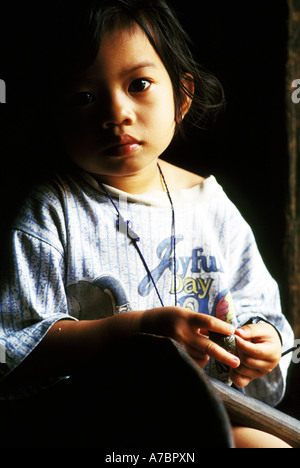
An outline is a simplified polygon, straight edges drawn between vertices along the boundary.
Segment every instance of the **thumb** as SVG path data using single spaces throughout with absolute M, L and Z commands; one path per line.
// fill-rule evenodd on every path
M 254 327 L 250 325 L 246 325 L 242 327 L 235 330 L 235 334 L 245 340 L 250 340 L 255 336 L 254 331 Z

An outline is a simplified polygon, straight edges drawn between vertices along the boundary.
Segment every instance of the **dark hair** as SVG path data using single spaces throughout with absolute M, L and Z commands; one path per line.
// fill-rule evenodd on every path
M 124 28 L 137 24 L 141 27 L 163 62 L 170 77 L 174 89 L 175 110 L 177 130 L 183 130 L 183 124 L 190 122 L 202 128 L 214 121 L 224 102 L 223 89 L 217 78 L 196 63 L 191 52 L 190 39 L 180 24 L 172 8 L 163 0 L 93 0 L 89 2 L 84 1 L 79 7 L 73 6 L 69 14 L 69 26 L 72 30 L 66 31 L 66 24 L 63 20 L 61 25 L 64 36 L 72 40 L 64 40 L 64 47 L 59 42 L 58 47 L 60 55 L 59 67 L 60 73 L 64 70 L 65 79 L 72 74 L 85 68 L 92 64 L 95 59 L 104 33 L 120 26 Z M 182 121 L 180 110 L 182 101 L 186 95 L 193 99 L 191 108 L 186 119 Z M 192 95 L 185 83 L 193 82 L 195 91 Z M 56 51 L 56 60 L 58 56 Z
M 13 68 L 9 79 L 8 92 L 13 89 L 9 97 L 9 114 L 6 125 L 5 142 L 1 141 L 1 151 L 7 154 L 7 163 L 19 168 L 21 176 L 32 177 L 40 171 L 46 173 L 56 167 L 60 168 L 66 158 L 65 151 L 57 131 L 53 110 L 60 97 L 60 89 L 78 72 L 85 69 L 94 62 L 104 33 L 119 26 L 127 28 L 137 24 L 142 28 L 164 64 L 172 81 L 176 111 L 177 133 L 184 134 L 185 127 L 190 123 L 206 129 L 214 121 L 224 102 L 223 90 L 217 78 L 196 63 L 191 52 L 191 43 L 188 36 L 180 24 L 172 8 L 163 0 L 76 0 L 51 0 L 38 6 L 25 3 L 17 16 L 12 18 L 15 28 L 10 27 L 10 41 L 13 45 L 9 60 L 8 68 Z M 181 123 L 180 105 L 185 94 L 191 97 L 184 80 L 193 80 L 195 88 L 191 110 Z M 18 56 L 17 67 L 15 61 L 16 54 Z

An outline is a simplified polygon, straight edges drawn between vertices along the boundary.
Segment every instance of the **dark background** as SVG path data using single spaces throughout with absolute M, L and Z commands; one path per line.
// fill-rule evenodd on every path
M 227 104 L 225 111 L 220 117 L 214 130 L 202 134 L 198 131 L 192 132 L 189 141 L 184 144 L 178 154 L 178 160 L 182 165 L 203 175 L 214 174 L 232 200 L 239 208 L 254 230 L 259 246 L 267 265 L 271 272 L 281 284 L 283 299 L 285 294 L 285 278 L 283 250 L 283 242 L 285 234 L 285 213 L 287 198 L 288 163 L 285 116 L 285 69 L 287 53 L 287 24 L 288 12 L 285 0 L 255 0 L 248 3 L 235 1 L 229 2 L 212 0 L 208 2 L 174 1 L 190 34 L 195 45 L 195 52 L 199 61 L 216 74 L 223 85 Z
M 285 111 L 285 70 L 287 54 L 287 28 L 288 8 L 285 0 L 254 0 L 250 2 L 215 0 L 203 1 L 187 0 L 183 1 L 173 0 L 172 4 L 178 11 L 182 22 L 193 40 L 195 54 L 199 62 L 216 74 L 224 87 L 227 105 L 214 128 L 207 131 L 191 130 L 186 139 L 172 146 L 165 156 L 174 163 L 205 176 L 214 175 L 254 230 L 258 245 L 267 266 L 280 285 L 284 312 L 288 316 L 286 305 L 286 265 L 283 247 L 286 229 L 286 214 L 288 182 L 288 162 Z M 14 130 L 24 119 L 24 110 L 20 106 L 18 96 L 23 95 L 26 101 L 27 84 L 26 67 L 31 64 L 24 61 L 24 52 L 28 56 L 27 42 L 36 46 L 34 53 L 36 65 L 43 50 L 38 35 L 34 36 L 32 25 L 47 23 L 47 2 L 22 5 L 15 4 L 6 5 L 2 3 L 0 10 L 0 78 L 6 80 L 7 94 L 7 103 L 0 106 L 0 149 L 2 153 L 0 180 L 0 206 L 3 218 L 9 215 L 14 206 L 14 198 L 20 198 L 22 179 L 26 178 L 26 159 L 28 155 L 23 149 L 23 137 L 15 136 Z M 299 404 L 293 398 L 288 410 L 300 418 Z
M 190 131 L 185 141 L 177 143 L 166 153 L 166 158 L 203 176 L 214 174 L 231 199 L 239 208 L 255 232 L 259 246 L 268 268 L 280 283 L 284 302 L 285 290 L 285 278 L 283 250 L 283 241 L 285 233 L 285 212 L 287 196 L 288 161 L 285 122 L 285 69 L 287 49 L 287 9 L 286 0 L 254 0 L 246 4 L 237 0 L 226 2 L 219 0 L 201 1 L 187 0 L 171 0 L 172 5 L 178 10 L 181 21 L 190 35 L 194 44 L 194 52 L 199 62 L 216 74 L 224 87 L 227 104 L 214 129 L 204 132 L 197 129 Z M 0 5 L 0 78 L 6 81 L 7 103 L 0 105 L 0 149 L 6 157 L 1 159 L 2 181 L 2 191 L 11 184 L 12 170 L 15 178 L 18 174 L 18 167 L 22 166 L 21 179 L 26 177 L 26 158 L 30 159 L 30 154 L 23 152 L 26 145 L 27 105 L 30 114 L 30 104 L 28 96 L 34 96 L 34 84 L 29 79 L 28 68 L 36 67 L 36 81 L 42 81 L 44 76 L 39 76 L 39 62 L 43 53 L 42 31 L 46 29 L 49 9 L 53 2 L 16 2 Z M 5 205 L 9 202 L 6 195 Z M 55 30 L 50 30 L 55 36 Z

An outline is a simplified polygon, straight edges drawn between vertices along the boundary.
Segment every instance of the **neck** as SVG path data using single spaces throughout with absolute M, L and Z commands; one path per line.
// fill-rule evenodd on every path
M 138 194 L 143 193 L 149 191 L 159 190 L 163 190 L 160 173 L 157 165 L 159 161 L 155 160 L 156 161 L 151 162 L 147 167 L 137 172 L 130 174 L 122 175 L 118 176 L 112 175 L 92 174 L 95 178 L 105 184 L 113 187 L 125 192 L 133 194 Z

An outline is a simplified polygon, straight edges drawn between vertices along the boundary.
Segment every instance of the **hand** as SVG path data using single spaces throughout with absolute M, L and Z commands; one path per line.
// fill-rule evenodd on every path
M 189 355 L 194 359 L 199 366 L 203 368 L 211 357 L 224 364 L 234 368 L 240 366 L 240 359 L 229 353 L 208 338 L 208 330 L 227 335 L 234 335 L 234 326 L 209 315 L 196 313 L 184 308 L 178 307 L 164 307 L 150 310 L 143 312 L 140 332 L 149 333 L 172 338 L 184 346 Z
M 235 369 L 231 369 L 230 376 L 234 384 L 239 387 L 245 387 L 253 380 L 264 376 L 272 371 L 278 364 L 280 360 L 282 351 L 281 348 L 281 342 L 277 333 L 273 326 L 264 322 L 256 324 L 248 325 L 236 330 L 235 334 L 237 339 L 238 353 L 241 363 L 239 367 Z

